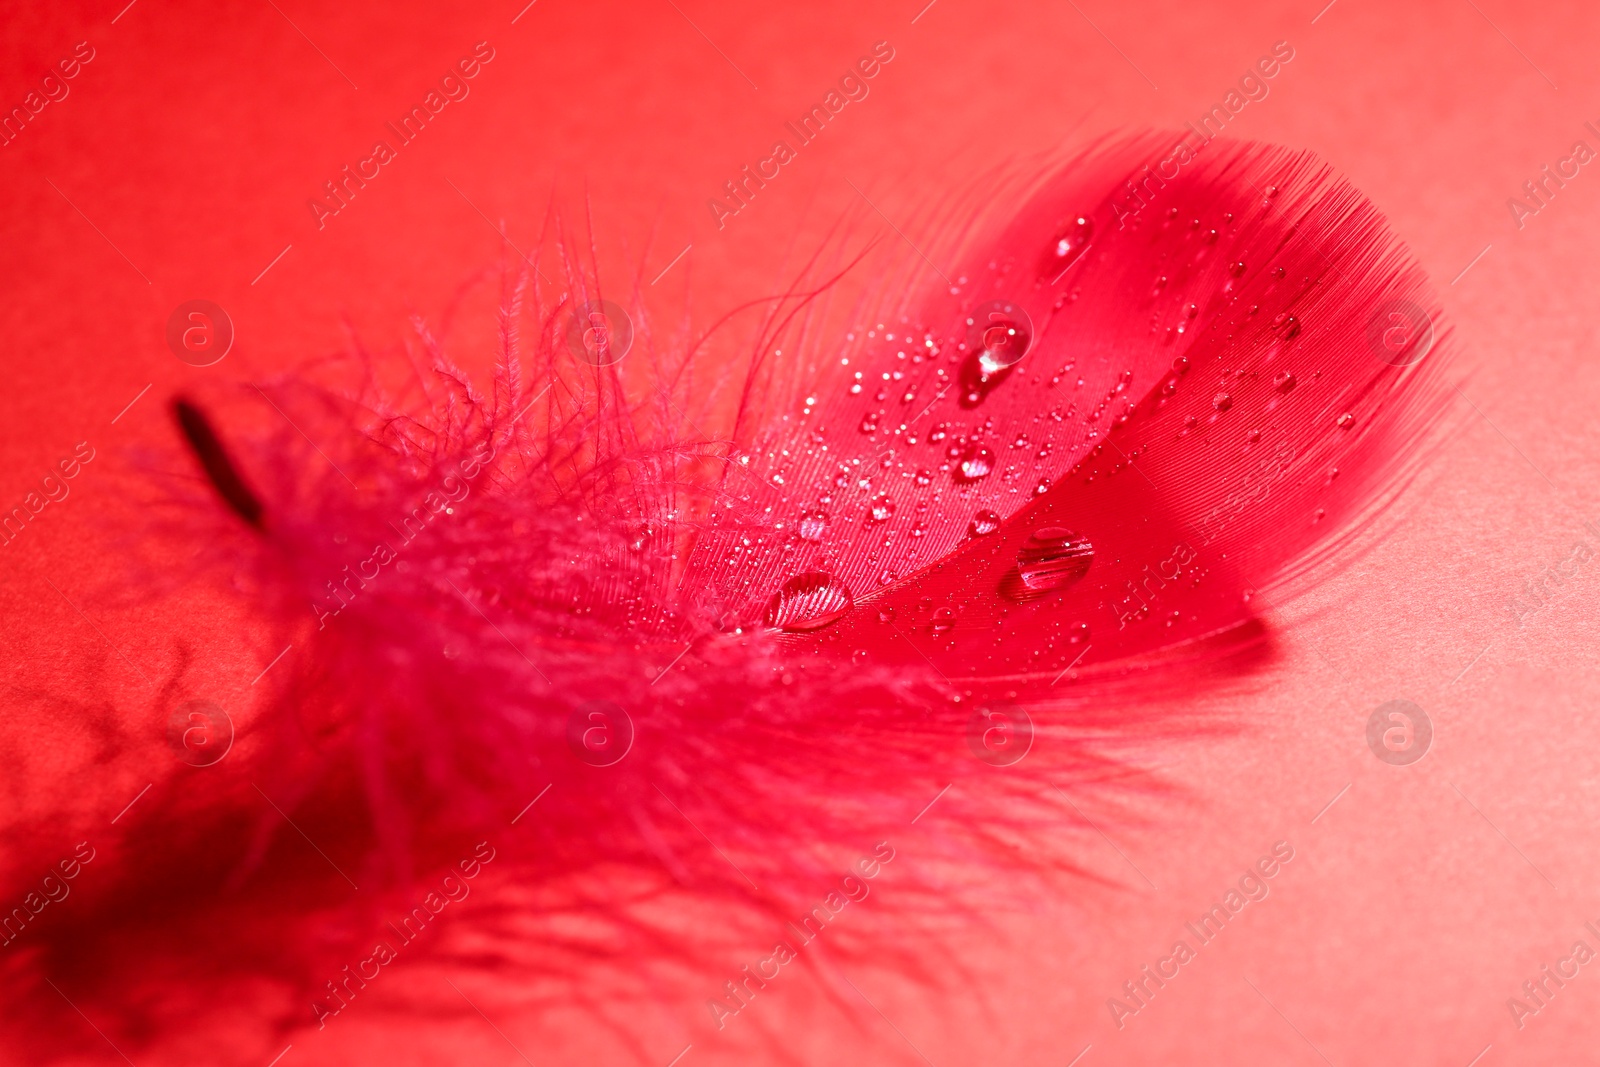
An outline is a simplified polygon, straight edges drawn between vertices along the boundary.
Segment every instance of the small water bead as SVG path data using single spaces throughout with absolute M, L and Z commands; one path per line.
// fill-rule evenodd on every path
M 1347 412 L 1340 415 L 1336 421 L 1336 424 L 1339 428 L 1347 430 L 1351 428 L 1355 421 L 1355 416 Z
M 1213 407 L 1220 412 L 1230 409 L 1234 401 L 1229 393 L 1219 392 L 1213 397 Z
M 926 486 L 932 483 L 932 474 L 926 469 L 918 469 L 914 477 L 915 484 L 919 486 Z
M 1043 273 L 1054 281 L 1085 252 L 1093 236 L 1094 228 L 1092 221 L 1086 216 L 1079 216 L 1061 229 L 1056 236 L 1047 255 Z
M 853 605 L 853 597 L 848 587 L 838 579 L 824 572 L 814 570 L 789 579 L 770 600 L 763 618 L 765 626 L 791 633 L 803 633 L 822 629 L 840 619 Z
M 937 638 L 942 638 L 953 630 L 956 624 L 956 616 L 954 610 L 948 607 L 943 607 L 936 611 L 929 623 L 928 630 L 931 635 Z
M 1294 374 L 1287 372 L 1279 372 L 1273 379 L 1275 387 L 1280 391 L 1286 393 L 1293 389 L 1297 384 L 1297 380 Z
M 1273 326 L 1278 332 L 1281 338 L 1286 341 L 1291 340 L 1301 332 L 1301 323 L 1295 316 L 1285 313 L 1281 313 L 1273 319 Z
M 828 528 L 828 516 L 822 512 L 813 512 L 802 515 L 798 524 L 798 533 L 802 540 L 817 542 L 822 540 Z
M 1000 516 L 992 510 L 985 509 L 977 512 L 972 519 L 969 528 L 969 535 L 974 536 L 986 536 L 992 533 L 1000 527 L 1002 521 Z
M 1072 644 L 1079 644 L 1087 642 L 1090 636 L 1090 628 L 1088 624 L 1083 622 L 1076 622 L 1067 627 L 1068 642 Z
M 860 425 L 860 431 L 864 434 L 872 434 L 876 432 L 878 427 L 879 416 L 874 413 L 864 417 Z
M 871 503 L 868 515 L 869 521 L 875 524 L 885 522 L 893 515 L 895 508 L 894 502 L 886 496 L 880 496 Z
M 1041 477 L 1036 484 L 1034 490 L 1034 495 L 1042 495 L 1049 491 L 1051 484 L 1050 478 L 1045 477 Z

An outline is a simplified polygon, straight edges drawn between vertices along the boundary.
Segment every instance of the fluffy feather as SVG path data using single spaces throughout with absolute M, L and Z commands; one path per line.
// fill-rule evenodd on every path
M 706 388 L 702 361 L 654 348 L 647 325 L 626 362 L 604 367 L 576 359 L 566 342 L 572 307 L 601 299 L 592 273 L 563 258 L 566 292 L 526 291 L 529 270 L 507 271 L 499 365 L 483 393 L 420 325 L 408 358 L 357 353 L 358 381 L 337 388 L 295 377 L 222 402 L 179 401 L 178 420 L 212 488 L 191 479 L 164 534 L 196 549 L 189 578 L 236 591 L 293 647 L 224 762 L 161 780 L 74 915 L 4 950 L 13 983 L 41 991 L 39 1011 L 63 1010 L 38 980 L 58 980 L 130 1045 L 164 1034 L 229 989 L 264 1033 L 327 1023 L 337 1005 L 324 984 L 371 946 L 419 891 L 487 840 L 518 890 L 497 943 L 473 948 L 473 965 L 570 990 L 624 960 L 699 962 L 731 946 L 762 945 L 857 858 L 896 833 L 947 784 L 955 815 L 937 861 L 1026 868 L 1010 839 L 1059 821 L 1051 780 L 1114 775 L 1104 739 L 1179 738 L 1217 727 L 1154 710 L 1171 692 L 1243 672 L 1269 652 L 1261 598 L 1287 596 L 1348 539 L 1416 465 L 1415 443 L 1439 412 L 1441 352 L 1372 343 L 1371 329 L 1394 306 L 1438 314 L 1420 273 L 1366 200 L 1307 154 L 1217 141 L 1153 180 L 1146 166 L 1171 156 L 1170 142 L 1149 138 L 1106 144 L 1039 179 L 1002 227 L 975 226 L 947 276 L 925 261 L 886 282 L 872 313 L 822 341 L 810 282 L 769 318 L 742 387 L 730 440 L 703 435 L 683 410 Z M 715 911 L 722 928 L 687 938 L 661 894 Z M 922 883 L 932 905 L 948 887 L 931 876 Z

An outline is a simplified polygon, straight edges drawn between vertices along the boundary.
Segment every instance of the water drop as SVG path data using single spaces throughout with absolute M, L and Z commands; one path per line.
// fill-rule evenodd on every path
M 1213 399 L 1213 407 L 1218 411 L 1225 411 L 1232 407 L 1233 401 L 1230 394 L 1223 392 L 1218 392 Z
M 1347 412 L 1340 415 L 1336 421 L 1336 424 L 1339 428 L 1348 430 L 1355 423 L 1355 416 Z
M 949 606 L 936 610 L 928 626 L 929 633 L 936 638 L 942 637 L 954 629 L 956 622 L 955 612 Z
M 982 372 L 991 375 L 1020 361 L 1031 346 L 1033 335 L 1031 322 L 1021 308 L 1009 302 L 997 301 L 987 303 L 976 309 L 968 319 L 968 349 L 978 354 Z
M 878 427 L 878 421 L 879 417 L 875 412 L 864 417 L 860 425 L 860 431 L 864 434 L 871 434 L 875 433 Z
M 1094 229 L 1092 222 L 1087 216 L 1080 216 L 1062 228 L 1051 245 L 1050 253 L 1046 258 L 1043 273 L 1053 281 L 1059 278 L 1088 248 Z
M 792 633 L 802 633 L 818 630 L 835 622 L 852 607 L 853 597 L 847 586 L 836 578 L 823 572 L 815 571 L 802 574 L 786 581 L 768 604 L 763 620 L 766 626 Z
M 955 478 L 959 482 L 971 482 L 976 481 L 990 474 L 994 466 L 994 455 L 988 447 L 981 445 L 973 445 L 966 451 L 959 464 Z
M 997 530 L 1001 524 L 1001 517 L 992 510 L 984 509 L 976 513 L 970 523 L 969 532 L 970 536 L 985 536 Z
M 931 472 L 926 469 L 918 469 L 914 478 L 915 483 L 919 486 L 926 486 L 931 484 L 932 478 Z
M 1280 372 L 1274 376 L 1274 385 L 1279 391 L 1287 393 L 1295 387 L 1297 383 L 1295 375 L 1289 372 Z
M 1025 601 L 1067 588 L 1083 577 L 1093 563 L 1094 549 L 1088 539 L 1073 531 L 1062 527 L 1043 527 L 1033 532 L 1018 551 L 1016 567 L 1001 582 L 1000 593 L 1010 599 Z
M 823 511 L 803 514 L 798 523 L 798 534 L 804 540 L 814 542 L 822 540 L 828 528 L 828 517 Z
M 871 503 L 869 511 L 869 521 L 873 523 L 881 523 L 887 521 L 893 514 L 895 507 L 894 502 L 886 496 L 880 496 Z
M 968 354 L 962 362 L 959 373 L 961 392 L 959 403 L 965 407 L 974 407 L 1009 375 L 1010 371 L 1028 352 L 1034 337 L 1033 326 L 1026 312 L 1010 301 L 990 301 L 976 307 L 966 318 L 967 329 L 966 346 Z

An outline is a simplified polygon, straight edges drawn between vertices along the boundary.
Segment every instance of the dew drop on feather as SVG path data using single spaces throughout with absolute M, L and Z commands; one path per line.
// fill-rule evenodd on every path
M 785 582 L 770 600 L 763 618 L 765 626 L 791 633 L 803 633 L 821 629 L 835 622 L 851 608 L 854 599 L 847 586 L 840 580 L 824 572 L 814 571 L 796 576 Z

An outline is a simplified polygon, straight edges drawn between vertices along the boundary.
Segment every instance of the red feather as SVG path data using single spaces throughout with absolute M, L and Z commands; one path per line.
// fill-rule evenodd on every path
M 748 958 L 951 783 L 945 860 L 1028 869 L 1010 840 L 1058 818 L 1051 777 L 1097 775 L 1116 763 L 1103 741 L 1187 737 L 1219 726 L 1158 711 L 1160 699 L 1245 669 L 1268 653 L 1261 606 L 1297 591 L 1417 468 L 1417 443 L 1441 409 L 1439 316 L 1422 276 L 1368 201 L 1306 154 L 1217 141 L 1169 172 L 1167 143 L 1149 138 L 1105 146 L 1038 180 L 1001 228 L 972 223 L 945 277 L 918 253 L 910 273 L 886 275 L 879 309 L 818 342 L 827 313 L 801 283 L 771 317 L 747 376 L 731 441 L 701 435 L 690 417 L 717 379 L 703 359 L 659 350 L 645 328 L 624 363 L 573 359 L 571 309 L 600 301 L 593 275 L 562 259 L 568 293 L 535 292 L 523 307 L 525 273 L 506 282 L 500 363 L 489 393 L 478 392 L 421 326 L 412 360 L 358 353 L 355 387 L 285 381 L 210 408 L 180 401 L 179 420 L 211 485 L 192 479 L 165 534 L 199 550 L 189 579 L 238 590 L 291 648 L 225 761 L 163 779 L 84 885 L 75 923 L 27 931 L 5 950 L 13 988 L 59 979 L 122 1041 L 153 1041 L 228 994 L 261 1026 L 317 1028 L 362 1005 L 340 968 L 400 939 L 393 922 L 487 841 L 504 911 L 479 917 L 505 936 L 473 949 L 472 965 L 564 995 L 733 951 Z M 662 895 L 717 913 L 722 926 L 687 937 Z M 924 878 L 928 901 L 953 903 L 946 882 Z M 150 995 L 127 1001 L 131 974 Z

